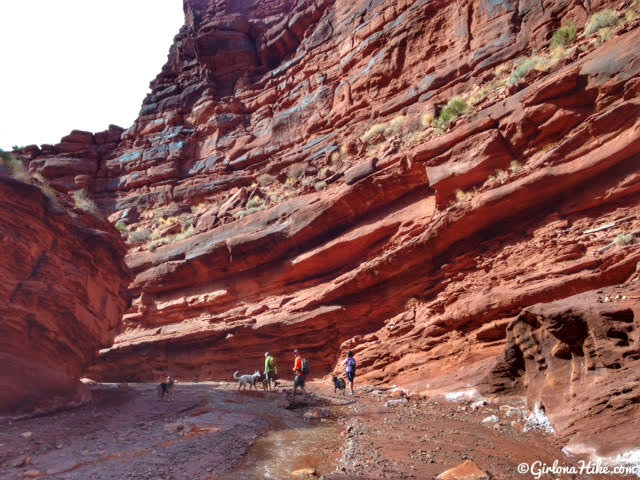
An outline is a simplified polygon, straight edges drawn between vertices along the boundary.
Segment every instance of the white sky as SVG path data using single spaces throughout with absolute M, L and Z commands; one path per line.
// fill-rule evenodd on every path
M 7 150 L 14 145 L 56 143 L 74 128 L 94 132 L 104 130 L 111 123 L 128 128 L 136 118 L 150 82 L 158 74 L 165 63 L 171 42 L 184 22 L 181 0 L 0 0 L 0 148 Z

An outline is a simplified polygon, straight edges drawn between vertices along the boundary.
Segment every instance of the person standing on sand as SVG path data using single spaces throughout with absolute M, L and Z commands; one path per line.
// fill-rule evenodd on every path
M 356 371 L 356 361 L 352 351 L 349 351 L 347 358 L 344 363 L 346 372 L 346 376 L 350 386 L 350 395 L 353 395 L 353 385 L 355 377 Z
M 299 351 L 300 350 L 295 349 L 294 352 L 295 357 L 293 370 L 294 374 L 294 378 L 293 395 L 295 395 L 298 387 L 301 387 L 302 394 L 306 395 L 305 387 L 306 375 L 303 368 L 303 359 Z
M 268 389 L 271 389 L 271 384 L 272 380 L 274 389 L 277 385 L 277 381 L 276 377 L 277 373 L 277 365 L 274 357 L 269 354 L 269 352 L 265 352 L 265 360 L 264 373 L 266 377 L 268 384 Z

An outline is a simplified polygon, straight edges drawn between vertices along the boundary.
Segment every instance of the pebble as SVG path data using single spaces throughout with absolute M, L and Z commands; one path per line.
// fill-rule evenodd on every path
M 484 418 L 481 423 L 486 424 L 491 423 L 495 423 L 499 422 L 499 418 L 495 415 L 491 415 Z
M 30 431 L 25 432 L 21 433 L 21 435 L 23 438 L 27 438 L 27 439 L 32 437 L 33 433 Z
M 21 456 L 23 457 L 19 457 L 11 462 L 10 465 L 15 468 L 19 468 L 32 463 L 31 458 L 30 456 Z
M 406 398 L 403 398 L 399 399 L 389 400 L 385 403 L 385 407 L 391 407 L 408 403 L 408 401 Z

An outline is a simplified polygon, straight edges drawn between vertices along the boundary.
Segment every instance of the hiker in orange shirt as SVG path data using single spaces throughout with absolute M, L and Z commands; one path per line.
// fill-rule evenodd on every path
M 294 374 L 294 379 L 293 394 L 295 395 L 298 387 L 302 388 L 301 389 L 302 393 L 306 395 L 305 387 L 306 375 L 308 372 L 308 368 L 306 360 L 300 354 L 299 350 L 295 349 L 294 352 L 295 357 L 293 370 Z

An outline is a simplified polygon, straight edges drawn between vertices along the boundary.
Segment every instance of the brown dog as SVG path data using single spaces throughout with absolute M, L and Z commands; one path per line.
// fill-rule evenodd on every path
M 160 400 L 162 400 L 166 394 L 168 401 L 173 400 L 175 382 L 174 377 L 168 376 L 165 381 L 159 384 L 158 388 L 158 392 Z

